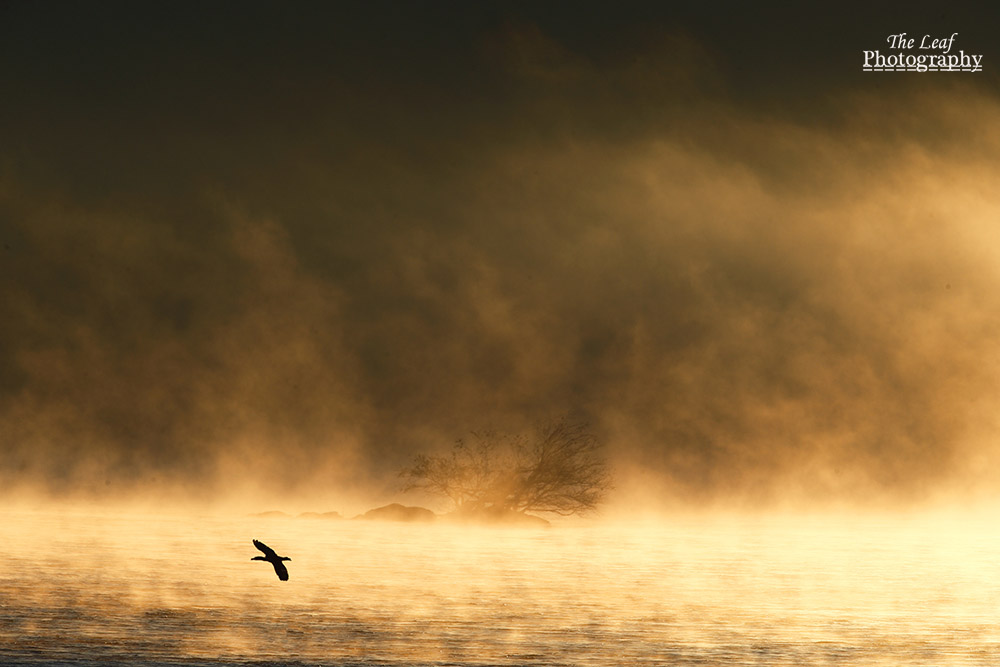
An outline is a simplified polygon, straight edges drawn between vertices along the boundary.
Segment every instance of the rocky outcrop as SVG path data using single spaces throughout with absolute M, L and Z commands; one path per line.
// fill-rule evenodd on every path
M 413 506 L 405 506 L 398 503 L 392 503 L 392 504 L 373 509 L 359 516 L 355 519 L 368 520 L 377 520 L 411 522 L 429 522 L 437 519 L 437 515 L 433 512 L 425 508 Z

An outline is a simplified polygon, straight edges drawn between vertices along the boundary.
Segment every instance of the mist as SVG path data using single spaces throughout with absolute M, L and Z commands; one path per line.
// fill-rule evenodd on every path
M 735 56 L 718 37 L 680 22 L 608 28 L 618 39 L 595 44 L 538 16 L 459 16 L 457 31 L 442 23 L 423 46 L 396 17 L 383 27 L 355 7 L 331 36 L 293 16 L 263 45 L 256 14 L 223 35 L 218 15 L 191 26 L 119 14 L 84 18 L 104 27 L 29 63 L 27 36 L 7 42 L 2 75 L 14 101 L 0 113 L 0 483 L 7 494 L 101 498 L 169 496 L 287 500 L 311 510 L 399 498 L 396 472 L 420 452 L 441 451 L 476 428 L 519 432 L 560 415 L 587 422 L 604 443 L 618 482 L 611 504 L 838 504 L 878 506 L 992 498 L 997 445 L 995 340 L 1000 329 L 1000 251 L 996 228 L 1000 112 L 992 76 L 879 80 L 860 74 L 860 57 L 821 63 L 820 80 L 797 86 L 796 71 L 756 72 L 773 86 L 750 92 L 734 80 Z M 28 9 L 15 9 L 10 24 L 25 26 Z M 58 24 L 41 44 L 67 36 Z

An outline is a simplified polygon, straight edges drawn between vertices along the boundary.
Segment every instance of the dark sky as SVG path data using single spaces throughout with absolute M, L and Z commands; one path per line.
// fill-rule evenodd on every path
M 1000 305 L 998 11 L 913 4 L 531 2 L 527 3 L 67 3 L 6 1 L 0 9 L 0 488 L 86 496 L 164 490 L 226 495 L 255 491 L 311 497 L 392 493 L 397 468 L 478 428 L 520 431 L 563 414 L 592 423 L 617 468 L 621 498 L 640 487 L 662 501 L 914 503 L 962 490 L 991 495 L 990 472 L 996 461 Z M 985 56 L 982 73 L 863 73 L 862 50 L 887 49 L 886 35 L 905 31 L 917 39 L 956 36 L 954 49 Z

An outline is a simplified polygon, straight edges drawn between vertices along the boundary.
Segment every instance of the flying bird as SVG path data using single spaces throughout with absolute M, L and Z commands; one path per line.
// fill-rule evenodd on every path
M 253 545 L 265 555 L 263 556 L 256 556 L 250 559 L 252 560 L 267 561 L 273 565 L 276 574 L 281 581 L 287 581 L 289 577 L 287 569 L 282 561 L 291 561 L 289 557 L 278 556 L 271 548 L 254 538 Z

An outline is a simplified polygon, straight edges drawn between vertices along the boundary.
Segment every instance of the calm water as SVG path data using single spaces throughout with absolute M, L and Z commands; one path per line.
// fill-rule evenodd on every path
M 0 551 L 5 563 L 0 590 L 0 664 L 64 664 L 593 665 L 996 665 L 1000 658 L 1000 528 L 941 521 L 755 519 L 665 522 L 635 527 L 579 525 L 540 530 L 509 530 L 295 519 L 189 519 L 111 515 L 7 512 L 0 532 Z M 291 557 L 289 583 L 279 582 L 267 563 L 251 562 L 253 536 Z

